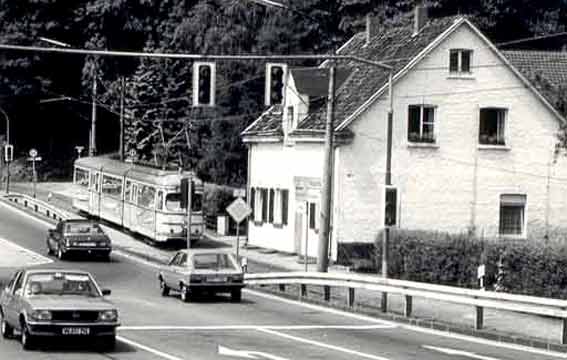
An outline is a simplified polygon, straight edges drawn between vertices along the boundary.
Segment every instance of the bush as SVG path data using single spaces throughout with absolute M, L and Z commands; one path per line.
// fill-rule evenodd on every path
M 205 186 L 203 204 L 204 213 L 211 216 L 224 215 L 226 214 L 226 209 L 234 199 L 233 194 L 233 188 L 230 187 L 207 183 Z
M 389 274 L 391 278 L 478 289 L 477 268 L 483 262 L 486 266 L 486 274 L 485 283 L 488 289 L 495 287 L 498 270 L 498 262 L 502 258 L 502 268 L 504 275 L 500 284 L 502 288 L 512 293 L 567 299 L 567 245 L 545 242 L 534 239 L 518 241 L 508 241 L 496 239 L 480 239 L 464 234 L 453 234 L 419 231 L 392 230 L 389 248 Z M 375 244 L 340 244 L 338 260 L 340 264 L 351 266 L 357 270 L 380 272 L 383 234 L 379 233 Z M 361 264 L 366 264 L 360 269 L 356 269 Z

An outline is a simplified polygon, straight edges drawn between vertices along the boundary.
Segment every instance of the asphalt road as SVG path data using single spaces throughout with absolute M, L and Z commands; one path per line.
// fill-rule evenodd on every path
M 531 360 L 567 358 L 566 354 L 552 354 L 537 350 L 533 353 L 517 347 L 500 346 L 485 340 L 473 340 L 456 336 L 447 337 L 426 329 L 419 329 L 311 305 L 302 304 L 247 290 L 243 295 L 243 303 L 231 303 L 227 297 L 203 298 L 186 304 L 181 302 L 176 293 L 164 298 L 159 295 L 156 278 L 157 269 L 153 265 L 134 258 L 113 254 L 111 263 L 79 259 L 61 262 L 46 255 L 45 238 L 47 224 L 0 204 L 0 282 L 5 283 L 16 267 L 38 264 L 32 266 L 78 268 L 92 272 L 102 287 L 113 289 L 111 299 L 118 305 L 121 319 L 117 348 L 112 353 L 101 353 L 86 344 L 70 344 L 63 342 L 45 342 L 43 348 L 25 353 L 17 340 L 0 340 L 0 359 L 213 359 L 270 359 L 274 360 L 297 359 L 366 359 L 383 360 L 412 359 L 435 360 L 455 359 L 506 360 Z

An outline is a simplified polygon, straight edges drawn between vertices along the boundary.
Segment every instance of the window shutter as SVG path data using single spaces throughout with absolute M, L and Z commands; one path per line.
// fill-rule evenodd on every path
M 251 209 L 251 218 L 254 219 L 255 203 L 255 188 L 252 187 L 250 190 L 250 197 L 249 202 Z
M 287 226 L 288 222 L 288 203 L 289 191 L 287 190 L 281 190 L 281 194 L 282 214 L 282 224 Z
M 268 190 L 264 188 L 262 190 L 261 188 L 262 198 L 262 221 L 263 223 L 267 222 L 268 208 Z
M 269 204 L 268 221 L 269 223 L 273 223 L 274 219 L 274 189 L 270 189 L 269 192 Z

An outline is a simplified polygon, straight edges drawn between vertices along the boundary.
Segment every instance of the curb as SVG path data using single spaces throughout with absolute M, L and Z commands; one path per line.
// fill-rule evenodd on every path
M 383 313 L 376 307 L 376 311 L 372 311 L 372 307 L 355 306 L 351 308 L 343 304 L 339 304 L 333 301 L 328 302 L 314 298 L 302 297 L 278 290 L 272 286 L 250 286 L 256 290 L 261 291 L 286 298 L 333 308 L 352 313 L 357 313 L 412 326 L 436 330 L 481 338 L 492 341 L 511 344 L 564 353 L 567 353 L 567 345 L 562 345 L 558 343 L 550 342 L 540 339 L 524 336 L 516 335 L 494 330 L 476 330 L 473 328 L 444 322 L 437 320 L 412 317 L 408 318 L 402 315 L 394 313 Z M 163 260 L 151 255 L 132 250 L 132 249 L 115 245 L 114 248 L 127 254 L 161 266 L 167 264 Z M 38 218 L 43 220 L 47 220 L 51 223 L 57 223 L 53 219 L 30 211 L 26 208 L 0 197 L 0 201 L 9 206 L 17 208 Z M 248 259 L 249 264 L 255 264 L 259 267 L 279 271 L 292 271 L 265 262 Z M 206 237 L 210 239 L 210 235 Z

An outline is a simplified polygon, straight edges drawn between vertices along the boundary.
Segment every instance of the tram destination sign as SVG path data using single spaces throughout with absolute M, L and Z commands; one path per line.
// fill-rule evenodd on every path
M 238 223 L 242 222 L 243 220 L 251 214 L 252 210 L 248 205 L 243 199 L 239 197 L 230 204 L 226 209 L 230 216 Z

